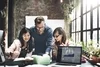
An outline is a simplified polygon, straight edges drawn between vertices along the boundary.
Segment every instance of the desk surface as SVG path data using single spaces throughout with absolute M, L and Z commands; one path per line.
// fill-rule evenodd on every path
M 71 66 L 59 65 L 54 64 L 56 63 L 49 64 L 51 65 L 45 65 L 35 64 L 24 66 L 27 67 L 99 67 L 97 66 L 91 65 L 91 62 L 90 64 L 87 60 L 86 63 L 82 63 L 81 65 Z M 10 65 L 6 65 L 6 67 L 18 67 L 18 65 L 12 65 L 14 66 Z M 5 67 L 2 65 L 0 65 L 0 67 Z
M 46 65 L 41 65 L 37 64 L 25 66 L 26 67 L 39 67 L 37 66 L 42 67 L 97 67 L 99 66 L 95 66 L 91 65 L 87 60 L 86 63 L 82 63 L 81 65 L 71 66 L 59 65 L 55 65 L 55 63 L 53 63 L 49 65 L 45 66 Z

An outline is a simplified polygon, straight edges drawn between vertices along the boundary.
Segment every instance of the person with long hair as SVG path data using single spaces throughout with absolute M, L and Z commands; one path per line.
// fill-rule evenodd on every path
M 29 29 L 25 27 L 23 28 L 22 28 L 17 39 L 14 40 L 12 44 L 11 44 L 9 48 L 6 47 L 5 50 L 5 52 L 8 56 L 9 54 L 8 59 L 14 59 L 20 57 L 25 57 L 27 53 L 32 53 L 34 44 L 34 38 L 31 36 L 30 29 Z M 7 46 L 7 43 L 6 44 Z
M 53 32 L 54 42 L 52 48 L 52 56 L 53 60 L 55 60 L 57 56 L 58 45 L 59 46 L 67 46 L 69 44 L 66 44 L 66 34 L 64 30 L 63 31 L 62 27 L 57 27 Z

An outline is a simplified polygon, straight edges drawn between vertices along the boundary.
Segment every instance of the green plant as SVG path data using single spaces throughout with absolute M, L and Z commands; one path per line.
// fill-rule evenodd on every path
M 92 39 L 90 42 L 89 40 L 87 44 L 84 42 L 79 42 L 78 45 L 79 43 L 82 47 L 82 49 L 83 55 L 84 55 L 88 57 L 91 55 L 93 56 L 100 57 L 100 48 L 97 47 L 98 44 L 93 42 Z M 95 45 L 95 46 L 94 47 L 94 45 Z
M 92 53 L 90 54 L 93 56 L 100 57 L 100 49 L 94 49 Z

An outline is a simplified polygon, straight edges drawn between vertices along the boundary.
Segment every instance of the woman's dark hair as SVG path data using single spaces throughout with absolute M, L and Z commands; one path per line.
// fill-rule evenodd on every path
M 28 31 L 30 35 L 30 38 L 28 42 L 28 44 L 29 48 L 28 46 L 29 52 L 33 49 L 33 48 L 32 36 L 31 35 L 30 29 L 29 29 L 25 27 L 23 28 L 22 28 L 19 34 L 18 40 L 19 39 L 22 45 L 21 47 L 25 46 L 24 45 L 23 34 L 27 33 Z
M 53 35 L 53 37 L 55 33 L 58 32 L 58 34 L 62 35 L 62 41 L 61 39 L 62 43 L 63 43 L 65 44 L 66 40 L 66 34 L 64 30 L 63 31 L 62 27 L 58 27 L 54 30 Z

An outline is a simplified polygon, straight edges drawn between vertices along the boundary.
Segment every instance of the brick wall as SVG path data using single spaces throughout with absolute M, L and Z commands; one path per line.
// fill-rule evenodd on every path
M 15 39 L 17 35 L 19 30 L 20 30 L 25 23 L 25 16 L 33 16 L 44 15 L 48 16 L 49 19 L 63 19 L 64 17 L 63 16 L 63 12 L 61 6 L 61 4 L 59 0 L 15 0 L 14 5 L 14 17 L 15 29 L 14 27 L 15 31 L 15 37 L 14 35 Z

